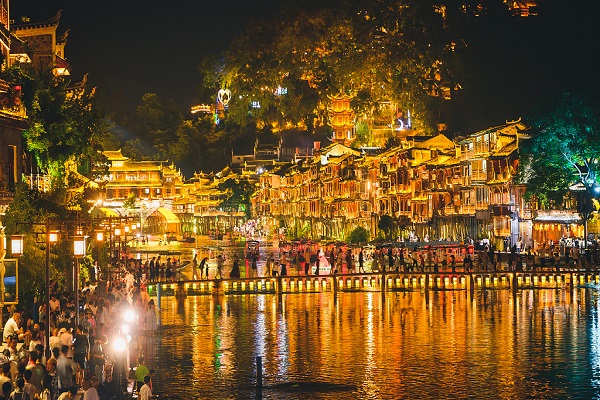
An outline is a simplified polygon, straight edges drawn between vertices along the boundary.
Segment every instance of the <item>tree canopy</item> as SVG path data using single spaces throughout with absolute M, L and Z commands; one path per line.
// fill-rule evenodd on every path
M 96 105 L 93 91 L 70 87 L 71 82 L 63 77 L 55 77 L 49 69 L 28 74 L 14 66 L 5 75 L 10 81 L 23 87 L 23 98 L 27 111 L 29 126 L 23 133 L 27 149 L 35 158 L 41 170 L 49 174 L 59 186 L 64 182 L 66 161 L 85 162 L 96 158 L 102 142 L 108 131 L 108 127 L 103 113 Z
M 239 177 L 231 177 L 221 182 L 218 186 L 219 190 L 226 192 L 226 196 L 218 206 L 229 212 L 234 212 L 243 211 L 249 219 L 251 215 L 250 196 L 254 193 L 255 189 L 254 185 L 245 177 L 237 178 Z
M 581 181 L 588 189 L 599 185 L 597 181 L 599 169 L 598 160 L 600 156 L 600 105 L 598 101 L 580 92 L 564 92 L 527 117 L 526 122 L 531 128 L 531 138 L 520 145 L 520 160 L 519 180 L 527 185 L 527 195 L 536 195 L 542 203 L 552 206 L 561 206 L 570 185 Z
M 370 119 L 380 102 L 395 101 L 404 110 L 410 109 L 414 117 L 424 128 L 431 129 L 437 123 L 442 99 L 449 98 L 457 84 L 459 67 L 456 54 L 462 46 L 455 26 L 462 24 L 467 14 L 459 12 L 458 5 L 453 2 L 439 2 L 416 0 L 382 2 L 378 0 L 358 1 L 349 0 L 340 6 L 339 2 L 289 4 L 276 20 L 265 20 L 252 25 L 236 39 L 222 57 L 208 56 L 200 67 L 204 83 L 214 91 L 220 86 L 232 90 L 232 99 L 229 105 L 228 117 L 241 125 L 253 118 L 261 124 L 279 126 L 304 124 L 310 129 L 315 123 L 325 121 L 327 96 L 345 93 L 355 95 L 353 107 Z

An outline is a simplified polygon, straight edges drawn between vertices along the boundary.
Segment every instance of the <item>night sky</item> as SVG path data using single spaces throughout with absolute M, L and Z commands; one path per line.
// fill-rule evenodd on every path
M 12 0 L 11 5 L 11 18 L 18 21 L 25 14 L 33 21 L 44 20 L 63 10 L 60 31 L 71 28 L 65 55 L 72 66 L 73 79 L 80 79 L 85 72 L 90 72 L 90 82 L 95 86 L 109 111 L 125 114 L 134 111 L 143 93 L 156 92 L 164 98 L 173 98 L 186 116 L 190 106 L 199 102 L 195 97 L 200 83 L 197 66 L 205 54 L 219 52 L 253 20 L 277 12 L 283 0 L 242 1 L 238 0 L 213 2 L 199 1 L 160 2 L 155 0 L 109 0 L 101 1 L 79 0 Z M 559 5 L 546 14 L 522 20 L 523 26 L 511 31 L 500 29 L 493 41 L 477 44 L 477 62 L 468 73 L 474 78 L 470 86 L 465 84 L 463 101 L 459 105 L 463 129 L 475 130 L 521 116 L 555 92 L 577 85 L 599 91 L 598 69 L 600 26 L 597 20 L 600 2 L 572 2 L 541 0 L 538 2 Z M 499 55 L 498 47 L 509 48 L 508 55 Z
M 19 21 L 22 16 L 28 16 L 33 21 L 42 21 L 54 16 L 58 10 L 63 9 L 59 32 L 70 29 L 65 55 L 72 67 L 72 78 L 79 80 L 84 73 L 89 72 L 89 79 L 112 110 L 126 110 L 133 111 L 144 93 L 155 92 L 163 97 L 175 99 L 184 113 L 195 103 L 195 97 L 200 81 L 197 66 L 205 54 L 219 52 L 253 20 L 278 10 L 281 0 L 261 0 L 253 2 L 238 0 L 208 2 L 183 0 L 169 2 L 153 0 L 11 0 L 11 19 Z

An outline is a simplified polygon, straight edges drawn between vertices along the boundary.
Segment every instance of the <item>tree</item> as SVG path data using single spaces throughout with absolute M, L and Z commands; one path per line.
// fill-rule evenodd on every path
M 182 120 L 181 114 L 172 100 L 164 100 L 154 93 L 147 93 L 142 96 L 142 102 L 137 109 L 137 130 L 140 136 L 147 139 L 154 147 L 160 157 L 167 158 L 169 149 L 169 144 L 177 141 L 177 130 Z
M 365 243 L 368 242 L 369 238 L 369 233 L 364 227 L 360 226 L 359 226 L 355 228 L 347 235 L 346 240 L 348 243 L 355 244 Z
M 24 102 L 27 109 L 29 128 L 23 132 L 28 151 L 32 153 L 36 159 L 41 170 L 49 174 L 53 178 L 55 185 L 63 185 L 65 176 L 65 163 L 70 160 L 79 163 L 86 162 L 96 156 L 97 151 L 101 149 L 101 143 L 109 130 L 104 115 L 96 105 L 93 91 L 87 92 L 83 89 L 70 87 L 70 82 L 63 77 L 55 77 L 49 69 L 29 76 L 16 67 L 12 74 L 13 82 L 23 85 L 24 97 Z
M 598 187 L 598 180 L 600 149 L 600 108 L 598 102 L 581 93 L 573 92 L 565 92 L 526 118 L 525 122 L 531 127 L 531 138 L 520 144 L 519 181 L 527 185 L 527 196 L 536 195 L 543 205 L 554 207 L 561 207 L 570 185 L 580 182 L 591 192 L 593 188 Z
M 382 215 L 378 223 L 378 229 L 383 231 L 385 233 L 386 239 L 391 239 L 397 227 L 396 221 L 391 217 L 388 215 Z
M 226 179 L 218 185 L 218 189 L 226 193 L 226 195 L 219 205 L 221 207 L 228 212 L 233 212 L 244 211 L 248 220 L 251 216 L 250 196 L 254 193 L 255 189 L 254 185 L 245 177 L 239 177 L 235 176 Z
M 20 259 L 19 275 L 22 282 L 26 282 L 29 284 L 20 286 L 20 297 L 27 302 L 33 299 L 34 294 L 44 294 L 45 280 L 45 240 L 40 243 L 39 234 L 45 234 L 43 226 L 47 220 L 58 221 L 66 219 L 69 215 L 68 210 L 54 202 L 51 194 L 43 194 L 35 190 L 29 189 L 26 184 L 20 183 L 16 188 L 14 201 L 10 205 L 2 219 L 6 235 L 18 234 L 25 234 L 25 245 L 28 250 Z M 50 248 L 51 264 L 51 277 L 58 280 L 72 273 L 72 248 L 66 240 Z

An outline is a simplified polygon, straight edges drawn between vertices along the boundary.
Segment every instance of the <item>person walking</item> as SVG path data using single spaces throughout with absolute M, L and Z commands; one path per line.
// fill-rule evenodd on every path
M 222 274 L 223 267 L 224 263 L 224 258 L 222 254 L 219 254 L 217 257 L 217 271 L 215 275 L 215 278 L 216 280 L 218 275 L 218 279 L 223 279 Z
M 258 256 L 255 252 L 254 254 L 253 252 L 252 257 L 251 267 L 252 271 L 252 277 L 258 277 L 258 270 L 257 268 Z
M 197 266 L 198 268 L 197 254 L 195 254 L 192 261 L 192 276 L 193 280 L 197 280 Z
M 230 278 L 240 278 L 241 275 L 239 266 L 239 262 L 237 254 L 235 254 L 234 257 L 231 273 L 230 271 Z
M 282 252 L 280 258 L 280 272 L 281 276 L 286 276 L 287 274 L 287 261 L 286 252 Z
M 351 250 L 349 248 L 346 253 L 346 273 L 353 273 L 354 271 L 354 264 Z
M 365 273 L 364 266 L 364 254 L 362 248 L 361 248 L 359 252 L 358 258 L 359 266 L 358 272 L 361 273 Z
M 274 256 L 273 253 L 269 253 L 269 255 L 266 260 L 265 265 L 267 273 L 274 277 L 277 275 L 277 271 L 275 268 Z

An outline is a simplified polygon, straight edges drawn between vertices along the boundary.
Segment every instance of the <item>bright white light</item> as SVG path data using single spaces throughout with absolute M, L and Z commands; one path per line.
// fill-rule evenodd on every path
M 117 337 L 113 342 L 113 348 L 115 352 L 120 353 L 124 352 L 127 344 L 125 338 L 121 337 Z
M 135 310 L 129 309 L 125 311 L 123 315 L 124 321 L 131 323 L 135 321 L 135 316 L 136 316 L 134 311 Z
M 125 324 L 121 326 L 121 332 L 124 334 L 128 334 L 130 330 L 130 329 L 129 325 Z
M 598 194 L 600 193 L 600 186 L 596 186 L 594 187 L 594 191 L 597 195 Z

